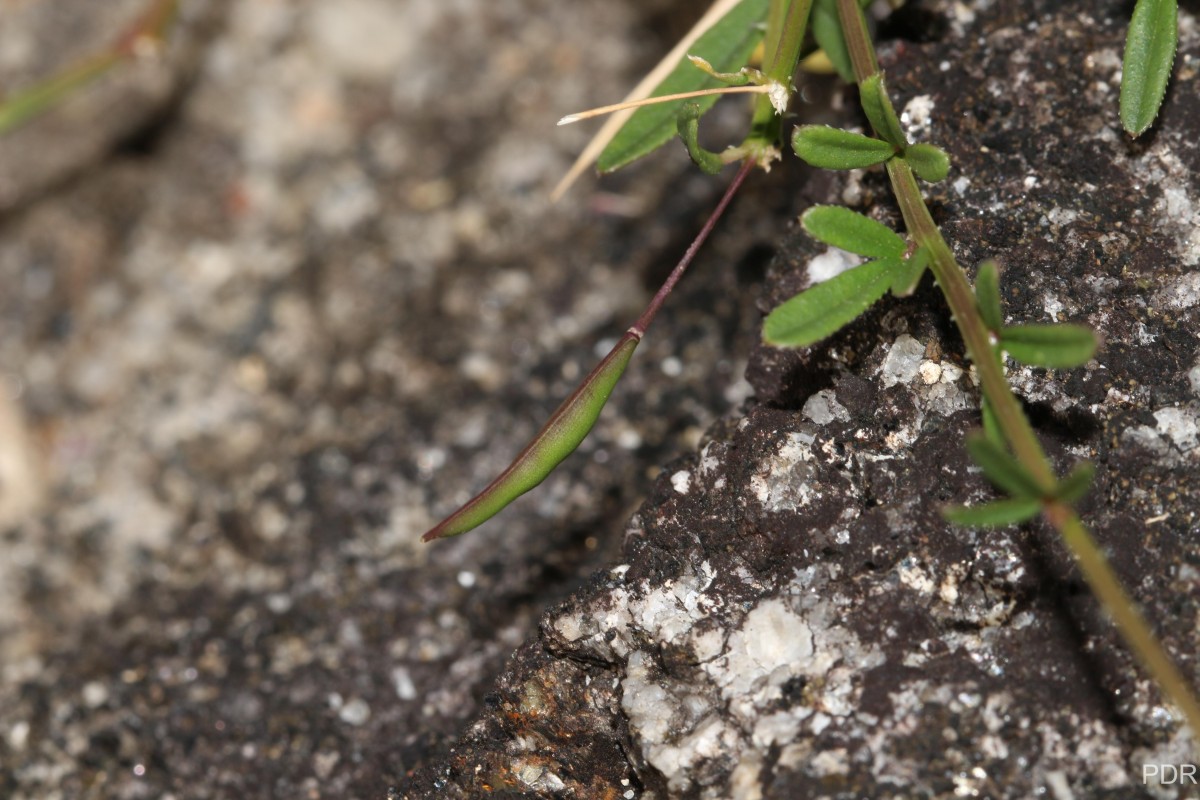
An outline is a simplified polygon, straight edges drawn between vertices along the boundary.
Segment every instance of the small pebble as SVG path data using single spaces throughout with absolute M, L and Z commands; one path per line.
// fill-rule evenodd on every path
M 360 698 L 356 698 L 346 703 L 339 711 L 338 715 L 340 719 L 350 725 L 359 726 L 363 724 L 369 720 L 371 713 L 369 705 Z

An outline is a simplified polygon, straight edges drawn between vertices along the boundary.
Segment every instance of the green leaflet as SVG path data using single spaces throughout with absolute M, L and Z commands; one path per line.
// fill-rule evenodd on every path
M 1090 488 L 1095 470 L 1095 466 L 1088 462 L 1080 462 L 1057 484 L 1054 495 L 1056 499 L 1069 504 L 1074 504 L 1084 496 Z
M 860 83 L 860 102 L 869 121 L 879 136 L 900 150 L 908 147 L 908 142 L 887 92 L 882 73 L 876 73 Z
M 1034 499 L 1002 499 L 975 506 L 956 506 L 943 509 L 943 516 L 952 523 L 971 527 L 998 527 L 1027 521 L 1039 513 L 1042 506 L 1041 501 Z
M 1120 118 L 1126 131 L 1136 137 L 1150 127 L 1158 113 L 1171 73 L 1177 43 L 1177 0 L 1138 0 L 1129 27 L 1125 46 L 1120 95 Z
M 948 174 L 950 163 L 948 155 L 942 150 L 934 145 L 920 143 L 910 145 L 904 149 L 903 156 L 915 174 L 924 181 L 935 183 L 944 179 Z
M 887 291 L 897 265 L 894 260 L 884 259 L 869 262 L 841 273 L 830 279 L 812 287 L 784 302 L 767 316 L 763 329 L 764 342 L 777 346 L 800 347 L 807 346 L 831 335 L 860 315 Z
M 892 294 L 898 297 L 904 297 L 912 294 L 915 290 L 928 266 L 930 256 L 928 248 L 919 246 L 910 257 L 902 260 L 892 282 L 891 289 Z
M 1000 346 L 1016 359 L 1026 364 L 1050 368 L 1070 368 L 1085 364 L 1093 355 L 1097 346 L 1095 336 L 1089 328 L 1075 324 L 1061 323 L 1057 324 L 1024 324 L 1003 328 L 1000 334 Z
M 872 258 L 901 259 L 906 249 L 905 241 L 885 225 L 847 208 L 836 206 L 813 206 L 801 216 L 801 224 L 810 235 L 823 242 L 847 251 Z
M 492 483 L 463 506 L 422 536 L 422 542 L 462 534 L 485 522 L 518 497 L 540 484 L 559 463 L 578 447 L 594 425 L 602 409 L 633 354 L 640 339 L 632 333 L 627 333 L 610 352 L 559 407 L 531 442 Z
M 744 65 L 764 35 L 759 24 L 765 19 L 769 0 L 743 0 L 697 40 L 691 49 L 691 53 L 703 57 L 718 72 L 735 72 Z M 600 172 L 614 171 L 655 150 L 675 136 L 677 129 L 677 115 L 684 101 L 647 106 L 638 109 L 598 157 L 597 167 Z M 720 86 L 721 82 L 706 74 L 686 59 L 682 59 L 679 65 L 650 95 L 655 96 L 693 91 Z M 700 113 L 706 111 L 717 101 L 716 95 L 699 99 Z
M 864 168 L 885 162 L 897 153 L 889 142 L 826 126 L 807 125 L 799 127 L 793 135 L 792 146 L 797 155 L 812 166 L 829 169 L 843 169 Z
M 998 280 L 998 270 L 995 262 L 990 259 L 983 262 L 979 267 L 976 279 L 975 290 L 976 298 L 981 317 L 991 332 L 999 332 L 1003 327 L 1003 317 L 1001 307 Z
M 1023 499 L 1038 498 L 1043 494 L 1035 478 L 1011 455 L 995 443 L 985 433 L 975 432 L 966 438 L 966 447 L 971 457 L 982 469 L 986 477 L 998 487 L 1014 497 Z

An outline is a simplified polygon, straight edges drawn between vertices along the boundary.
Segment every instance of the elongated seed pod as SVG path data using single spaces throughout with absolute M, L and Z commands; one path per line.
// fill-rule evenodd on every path
M 443 521 L 422 536 L 423 541 L 459 535 L 476 527 L 489 519 L 518 497 L 541 483 L 558 464 L 577 448 L 590 431 L 628 363 L 641 338 L 640 332 L 631 329 L 559 407 L 535 437 L 505 470 L 490 485 Z

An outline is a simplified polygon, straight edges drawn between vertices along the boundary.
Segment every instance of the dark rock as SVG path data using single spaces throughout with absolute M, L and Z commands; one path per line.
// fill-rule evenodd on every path
M 898 215 L 878 173 L 837 179 L 787 163 L 748 188 L 653 330 L 593 439 L 544 486 L 481 531 L 429 548 L 414 539 L 504 463 L 597 355 L 593 344 L 622 330 L 713 203 L 720 184 L 687 171 L 678 148 L 590 197 L 551 210 L 543 195 L 586 132 L 545 133 L 560 112 L 616 98 L 662 43 L 629 39 L 642 23 L 673 31 L 653 4 L 237 3 L 151 154 L 112 151 L 48 197 L 28 189 L 0 244 L 0 372 L 14 377 L 17 439 L 0 439 L 1 468 L 18 452 L 43 500 L 35 512 L 0 491 L 4 558 L 0 565 L 0 797 L 307 797 L 401 797 L 1138 797 L 1142 762 L 1188 763 L 1194 756 L 1178 722 L 1112 630 L 1052 531 L 1040 525 L 981 533 L 947 527 L 937 507 L 992 496 L 961 448 L 979 402 L 956 334 L 934 286 L 884 302 L 828 343 L 801 353 L 758 348 L 754 282 L 772 253 L 762 311 L 807 285 L 807 264 L 823 251 L 788 225 L 808 203 L 845 201 L 895 225 Z M 1010 375 L 1058 467 L 1091 457 L 1100 468 L 1083 516 L 1186 675 L 1196 675 L 1198 324 L 1195 236 L 1197 49 L 1194 9 L 1185 10 L 1175 87 L 1159 128 L 1133 144 L 1116 127 L 1116 83 L 1126 4 L 918 3 L 880 30 L 889 81 L 915 137 L 946 146 L 956 165 L 946 183 L 925 188 L 963 265 L 998 257 L 1010 320 L 1086 320 L 1106 337 L 1094 364 L 1068 373 L 1011 367 Z
M 501 681 L 553 689 L 553 667 L 564 659 L 585 665 L 592 680 L 620 683 L 620 715 L 597 727 L 628 736 L 631 795 L 685 797 L 1141 797 L 1143 762 L 1191 763 L 1192 741 L 1104 618 L 1054 531 L 1041 524 L 984 533 L 951 528 L 939 518 L 939 505 L 992 496 L 960 445 L 977 420 L 977 395 L 959 342 L 936 291 L 926 284 L 912 299 L 890 299 L 820 347 L 794 353 L 757 346 L 748 371 L 756 392 L 744 415 L 717 425 L 696 456 L 668 467 L 627 531 L 624 562 L 543 618 L 542 652 L 524 650 Z M 933 209 L 963 265 L 997 257 L 1010 321 L 1087 321 L 1106 342 L 1092 364 L 1069 373 L 1012 366 L 1009 375 L 1059 468 L 1086 457 L 1099 462 L 1097 484 L 1082 510 L 1092 531 L 1186 675 L 1196 676 L 1197 444 L 1200 380 L 1195 197 L 1200 151 L 1192 137 L 1198 42 L 1187 14 L 1173 98 L 1149 141 L 1132 143 L 1119 130 L 1115 107 L 1125 18 L 1116 3 L 1091 15 L 1028 3 L 924 8 L 948 21 L 940 41 L 894 41 L 881 54 L 910 135 L 945 146 L 955 165 L 947 182 L 927 188 Z M 804 265 L 821 251 L 798 232 L 782 244 L 760 306 L 765 312 L 807 284 Z M 899 218 L 879 173 L 851 177 L 841 195 L 887 221 Z M 455 752 L 456 766 L 496 756 L 471 730 Z M 580 775 L 572 748 L 550 746 L 554 775 Z M 445 774 L 464 796 L 480 790 L 469 769 Z M 509 725 L 505 753 L 523 752 L 516 725 Z M 410 785 L 408 797 L 433 796 L 424 777 Z M 506 725 L 493 715 L 478 725 Z

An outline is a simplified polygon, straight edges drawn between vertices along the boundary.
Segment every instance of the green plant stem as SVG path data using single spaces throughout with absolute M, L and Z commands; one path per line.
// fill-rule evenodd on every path
M 53 107 L 81 88 L 93 82 L 123 62 L 138 56 L 140 47 L 145 44 L 158 45 L 164 40 L 176 14 L 178 0 L 154 0 L 135 22 L 105 51 L 87 58 L 65 69 L 59 73 L 8 98 L 0 98 L 0 135 L 8 132 Z
M 969 357 L 975 366 L 984 394 L 992 405 L 996 417 L 1017 458 L 1031 473 L 1044 493 L 1050 494 L 1056 482 L 1054 474 L 1040 445 L 996 361 L 991 355 L 990 335 L 978 312 L 973 292 L 956 260 L 929 213 L 911 169 L 901 158 L 888 161 L 887 170 L 909 233 L 919 246 L 927 247 L 930 257 L 930 268 L 945 297 L 966 344 Z
M 838 0 L 837 10 L 847 48 L 855 74 L 856 81 L 861 84 L 867 78 L 878 72 L 877 60 L 865 17 L 856 0 Z
M 768 39 L 764 45 L 765 60 L 763 73 L 769 80 L 791 89 L 791 82 L 798 63 L 813 0 L 773 0 L 768 17 Z M 776 147 L 781 133 L 781 118 L 766 95 L 757 98 L 752 119 L 751 131 L 742 146 L 748 154 L 764 153 Z
M 0 103 L 0 135 L 21 125 L 62 101 L 66 97 L 104 74 L 125 58 L 121 53 L 109 52 L 89 59 L 73 66 L 54 76 L 23 91 Z
M 1138 607 L 1125 592 L 1108 561 L 1073 509 L 1065 504 L 1054 502 L 1045 506 L 1044 515 L 1057 529 L 1078 563 L 1089 585 L 1111 617 L 1127 644 L 1161 690 L 1182 713 L 1194 739 L 1200 735 L 1200 706 L 1190 684 L 1156 638 Z
M 789 0 L 770 0 L 765 30 L 769 33 L 763 43 L 763 57 L 762 61 L 764 65 L 771 64 L 775 61 L 775 54 L 783 37 L 779 36 L 771 37 L 770 32 L 783 30 L 784 19 L 789 7 Z
M 1048 497 L 1057 482 L 1052 467 L 992 353 L 992 342 L 964 273 L 929 212 L 910 166 L 901 158 L 894 158 L 886 164 L 890 179 L 910 236 L 930 252 L 930 268 L 946 299 L 980 379 L 982 390 L 1015 457 L 1031 474 Z M 1178 707 L 1195 737 L 1200 735 L 1200 706 L 1190 686 L 1155 637 L 1142 614 L 1125 591 L 1105 556 L 1072 507 L 1054 500 L 1044 504 L 1043 515 L 1056 528 L 1078 564 L 1088 584 L 1114 622 L 1129 647 L 1166 696 Z M 858 83 L 878 72 L 872 46 L 862 14 L 855 0 L 838 0 L 838 9 Z
M 990 351 L 991 347 L 988 331 L 974 303 L 974 297 L 963 272 L 929 214 L 910 167 L 900 158 L 888 162 L 889 175 L 908 229 L 916 242 L 930 250 L 930 267 L 947 300 L 980 379 L 981 387 L 1016 458 L 1036 479 L 1048 495 L 1055 483 L 1053 471 L 1025 416 Z M 1143 666 L 1170 700 L 1180 709 L 1194 734 L 1200 732 L 1200 706 L 1188 683 L 1155 638 L 1146 621 L 1123 587 L 1102 551 L 1071 507 L 1054 501 L 1045 505 L 1044 516 L 1058 531 L 1083 573 L 1085 579 Z

